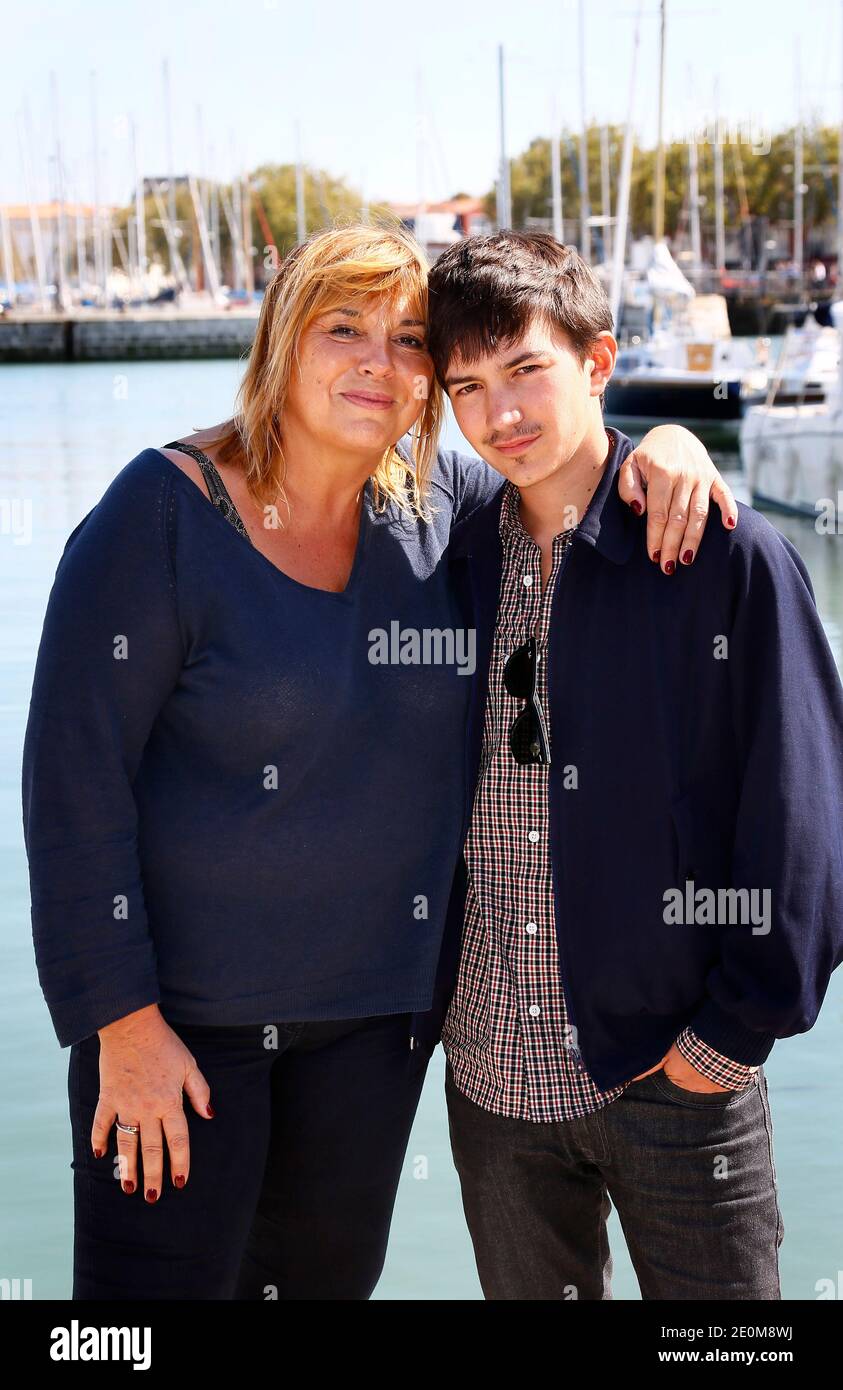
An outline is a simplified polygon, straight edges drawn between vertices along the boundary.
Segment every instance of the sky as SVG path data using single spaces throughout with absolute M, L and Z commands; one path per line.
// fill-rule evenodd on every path
M 497 47 L 505 50 L 507 143 L 511 157 L 558 122 L 577 128 L 580 117 L 578 0 L 426 0 L 416 5 L 394 0 L 204 0 L 119 0 L 54 3 L 26 0 L 6 10 L 2 33 L 6 58 L 0 90 L 0 203 L 26 201 L 20 134 L 28 108 L 34 197 L 43 202 L 52 194 L 53 137 L 52 73 L 68 198 L 91 202 L 93 185 L 92 87 L 96 90 L 101 199 L 124 204 L 132 187 L 131 127 L 135 125 L 140 173 L 165 177 L 168 168 L 162 63 L 169 64 L 175 171 L 229 180 L 235 170 L 295 160 L 298 136 L 304 162 L 346 179 L 371 201 L 436 200 L 460 191 L 481 195 L 491 188 L 498 164 Z M 797 108 L 833 123 L 840 121 L 843 63 L 843 0 L 713 0 L 668 0 L 666 111 L 668 131 L 677 135 L 710 127 L 717 80 L 724 118 L 761 146 L 766 132 L 793 123 Z M 586 0 L 586 111 L 592 120 L 626 121 L 634 29 L 640 0 Z M 655 137 L 657 100 L 658 0 L 644 0 L 634 125 L 647 141 Z

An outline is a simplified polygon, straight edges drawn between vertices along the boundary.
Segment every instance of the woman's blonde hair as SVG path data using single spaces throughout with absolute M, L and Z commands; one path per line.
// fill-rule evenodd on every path
M 411 312 L 426 322 L 428 263 L 421 247 L 400 224 L 339 226 L 315 234 L 289 252 L 266 288 L 248 364 L 236 397 L 234 415 L 217 439 L 219 460 L 241 465 L 250 491 L 261 507 L 284 501 L 283 410 L 301 335 L 319 315 L 369 295 L 406 299 Z M 381 511 L 391 500 L 402 510 L 428 519 L 427 483 L 436 454 L 444 410 L 442 390 L 434 378 L 423 381 L 423 408 L 411 432 L 411 461 L 407 463 L 394 446 L 387 449 L 373 476 L 374 502 Z

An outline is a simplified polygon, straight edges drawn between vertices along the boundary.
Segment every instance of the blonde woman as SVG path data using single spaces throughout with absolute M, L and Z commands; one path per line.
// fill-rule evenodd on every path
M 36 669 L 24 759 L 24 806 L 38 972 L 60 1044 L 68 1047 L 75 1201 L 74 1292 L 75 1299 L 367 1299 L 381 1273 L 395 1192 L 425 1069 L 425 1051 L 411 1046 L 411 1014 L 429 1009 L 451 881 L 461 845 L 470 634 L 461 633 L 444 557 L 452 524 L 500 485 L 483 462 L 436 451 L 442 404 L 426 348 L 426 266 L 419 248 L 401 231 L 357 227 L 326 232 L 295 248 L 268 287 L 235 419 L 134 457 L 68 539 L 50 597 Z M 703 449 L 692 459 L 693 437 L 665 432 L 636 456 L 661 509 L 721 482 Z M 625 495 L 639 510 L 645 502 L 640 479 L 630 469 Z M 426 634 L 445 644 L 426 661 Z

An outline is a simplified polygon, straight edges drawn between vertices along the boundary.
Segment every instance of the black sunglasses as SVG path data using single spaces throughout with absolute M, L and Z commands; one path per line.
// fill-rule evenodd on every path
M 538 650 L 535 638 L 531 637 L 510 655 L 504 667 L 503 677 L 506 690 L 514 698 L 527 701 L 526 707 L 516 718 L 509 732 L 509 745 L 516 762 L 521 765 L 550 764 L 551 760 L 548 732 L 542 707 L 536 693 L 537 679 Z

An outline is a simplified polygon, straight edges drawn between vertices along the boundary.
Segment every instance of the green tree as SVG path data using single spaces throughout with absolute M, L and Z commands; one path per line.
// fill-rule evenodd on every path
M 793 215 L 794 130 L 788 129 L 771 135 L 768 148 L 757 139 L 754 145 L 747 131 L 725 129 L 723 148 L 725 221 L 728 229 L 738 226 L 745 216 L 766 216 L 773 222 L 789 222 Z M 824 226 L 836 218 L 836 188 L 839 133 L 836 128 L 812 123 L 804 131 L 805 228 Z M 513 226 L 524 226 L 529 218 L 551 218 L 550 140 L 538 136 L 510 162 Z M 673 141 L 665 146 L 665 231 L 670 238 L 688 234 L 689 148 L 687 141 Z M 653 231 L 656 149 L 643 147 L 634 136 L 629 218 L 631 236 L 640 237 Z M 560 136 L 563 204 L 566 223 L 580 220 L 580 200 L 578 182 L 579 135 L 565 128 Z M 703 241 L 713 243 L 715 212 L 714 181 L 714 148 L 710 139 L 701 139 L 697 146 Z M 593 124 L 588 128 L 589 194 L 592 216 L 602 212 L 600 152 L 600 127 Z M 624 132 L 621 126 L 609 127 L 609 161 L 612 210 L 616 215 Z M 485 209 L 492 220 L 497 213 L 494 187 L 485 195 Z
M 253 259 L 256 285 L 260 286 L 271 271 L 271 258 L 265 252 L 266 241 L 257 206 L 259 198 L 275 245 L 280 256 L 286 254 L 297 241 L 296 192 L 296 170 L 293 164 L 275 165 L 265 163 L 250 173 L 249 182 L 252 189 L 252 244 L 255 248 Z M 343 219 L 357 220 L 362 214 L 360 194 L 344 182 L 323 171 L 308 169 L 304 171 L 305 219 L 307 234 Z M 195 236 L 193 206 L 189 190 L 180 184 L 176 192 L 176 222 L 179 252 L 189 273 L 193 272 L 193 258 L 198 243 Z M 231 285 L 234 280 L 234 262 L 231 233 L 224 206 L 233 207 L 233 191 L 231 185 L 221 185 L 218 190 L 220 199 L 218 264 L 222 281 Z M 150 194 L 145 200 L 145 210 L 148 259 L 169 267 L 171 255 L 155 197 Z M 114 224 L 127 239 L 127 222 L 136 215 L 133 201 L 115 213 Z M 388 219 L 390 215 L 385 205 L 375 204 L 370 209 L 370 218 Z M 161 199 L 166 212 L 167 200 L 165 192 Z

